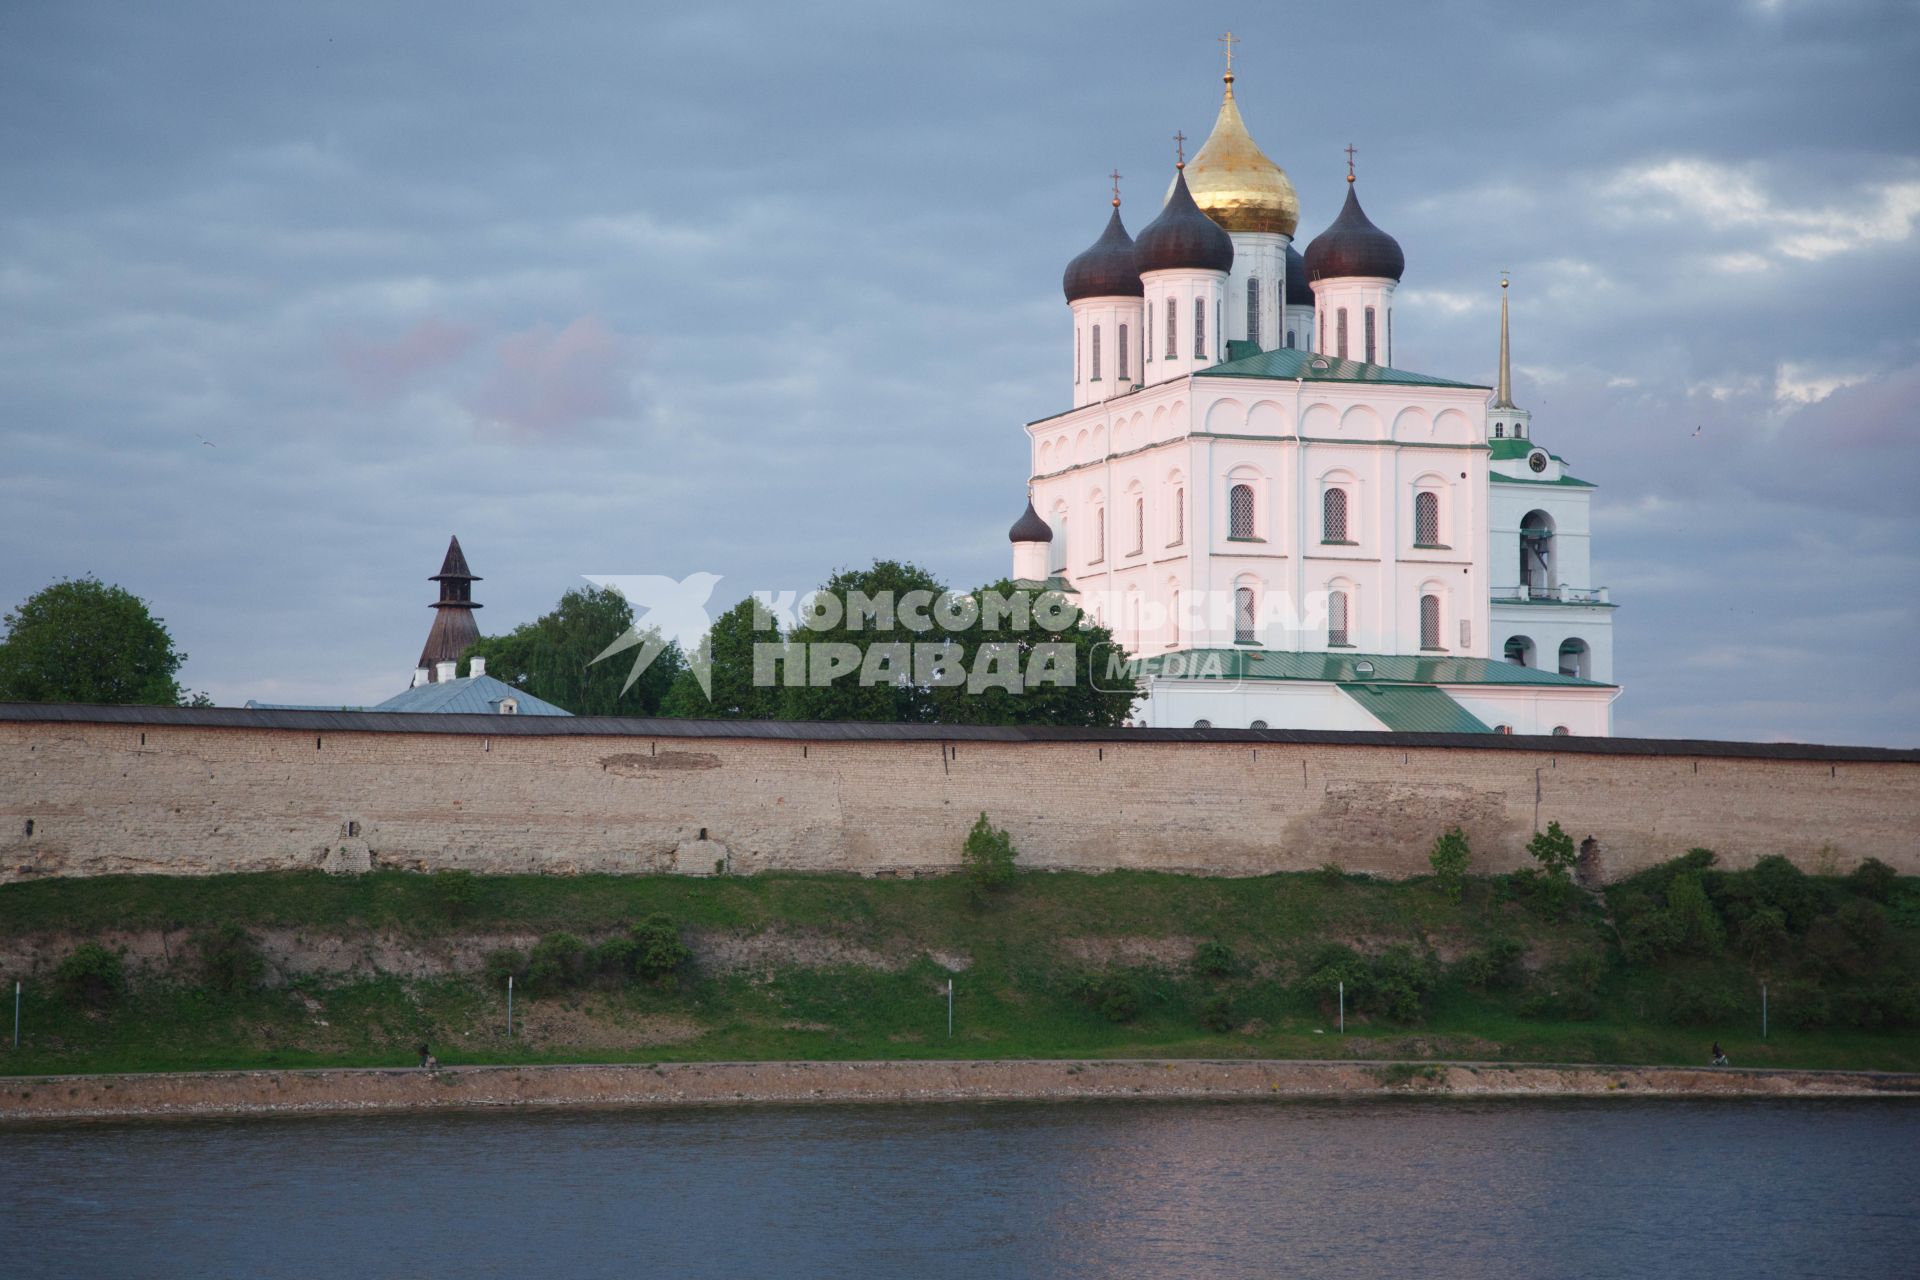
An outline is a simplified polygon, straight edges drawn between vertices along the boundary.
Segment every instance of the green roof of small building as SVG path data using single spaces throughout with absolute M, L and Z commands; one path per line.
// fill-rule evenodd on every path
M 1463 382 L 1291 348 L 1281 348 L 1242 356 L 1194 372 L 1196 377 L 1241 377 L 1292 381 L 1345 382 L 1434 386 L 1486 390 L 1481 384 Z M 1229 352 L 1243 350 L 1245 345 L 1234 343 Z
M 1523 437 L 1499 437 L 1489 441 L 1491 459 L 1497 461 L 1509 461 L 1525 459 L 1535 448 L 1541 447 L 1531 440 Z M 1549 451 L 1549 456 L 1558 461 L 1565 461 Z
M 1373 683 L 1340 683 L 1339 688 L 1389 730 L 1399 732 L 1487 733 L 1494 731 L 1442 690 L 1431 686 L 1398 686 Z
M 1612 685 L 1494 659 L 1440 655 L 1386 655 L 1340 652 L 1297 652 L 1247 648 L 1180 649 L 1138 660 L 1140 674 L 1171 678 L 1283 680 L 1406 685 L 1514 685 L 1601 689 Z M 1362 663 L 1371 665 L 1372 671 L 1359 670 Z
M 1530 485 L 1596 488 L 1595 484 L 1569 476 L 1564 476 L 1553 480 L 1510 476 L 1495 472 L 1490 474 L 1491 483 Z

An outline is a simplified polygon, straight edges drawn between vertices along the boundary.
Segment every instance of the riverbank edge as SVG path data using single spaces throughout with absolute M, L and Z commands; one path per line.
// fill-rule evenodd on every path
M 0 1077 L 0 1123 L 45 1120 L 381 1113 L 484 1108 L 657 1107 L 754 1104 L 1293 1098 L 1373 1096 L 1500 1097 L 1920 1097 L 1920 1073 L 1471 1062 L 1127 1059 L 1108 1060 L 777 1061 L 590 1065 L 511 1065 L 417 1068 L 354 1068 L 100 1075 Z

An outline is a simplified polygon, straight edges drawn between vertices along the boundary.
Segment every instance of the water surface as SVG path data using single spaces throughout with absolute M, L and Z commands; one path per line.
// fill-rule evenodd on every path
M 1812 1276 L 1913 1274 L 1920 1263 L 1920 1106 L 1910 1101 L 1366 1101 L 1349 1103 L 1078 1103 L 482 1113 L 96 1125 L 0 1130 L 0 1277 L 741 1276 Z

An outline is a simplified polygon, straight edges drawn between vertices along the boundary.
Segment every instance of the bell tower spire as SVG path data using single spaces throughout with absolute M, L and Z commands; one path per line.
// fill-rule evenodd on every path
M 1507 273 L 1503 272 L 1501 283 L 1501 303 L 1498 376 L 1495 397 L 1491 408 L 1512 410 L 1516 407 L 1512 399 L 1509 329 L 1508 282 Z

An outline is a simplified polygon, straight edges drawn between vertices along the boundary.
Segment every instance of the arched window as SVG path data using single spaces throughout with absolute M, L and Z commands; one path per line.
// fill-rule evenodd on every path
M 1504 438 L 1505 432 L 1503 423 L 1495 423 L 1494 438 Z
M 1099 563 L 1104 560 L 1106 532 L 1105 506 L 1099 506 L 1095 512 L 1095 534 L 1090 563 Z
M 1520 563 L 1521 583 L 1528 598 L 1548 598 L 1553 594 L 1554 580 L 1553 521 L 1545 511 L 1533 510 L 1522 518 L 1520 532 Z
M 1101 362 L 1101 326 L 1095 325 L 1092 329 L 1091 341 L 1090 364 L 1091 371 L 1090 380 L 1096 381 L 1101 380 L 1102 375 Z
M 1269 728 L 1268 722 L 1261 719 L 1255 719 L 1250 724 L 1250 729 L 1259 730 L 1265 730 Z
M 1229 537 L 1233 539 L 1250 540 L 1255 537 L 1255 521 L 1254 492 L 1251 485 L 1242 483 L 1231 486 L 1229 497 Z
M 1123 383 L 1129 381 L 1129 326 L 1123 323 L 1118 326 L 1118 347 L 1117 354 L 1118 378 Z
M 1257 346 L 1260 341 L 1260 283 L 1257 278 L 1249 277 L 1247 284 L 1247 340 Z
M 1194 318 L 1193 322 L 1194 338 L 1193 354 L 1196 360 L 1206 358 L 1206 331 L 1204 299 L 1197 296 L 1194 300 Z
M 1570 731 L 1568 727 L 1564 725 L 1555 725 L 1551 732 L 1552 736 L 1570 736 Z
M 1364 316 L 1364 326 L 1365 358 L 1367 363 L 1376 363 L 1376 312 L 1374 307 L 1365 307 Z
M 1349 612 L 1348 593 L 1342 589 L 1329 592 L 1328 605 L 1328 646 L 1349 646 Z
M 1441 648 L 1441 613 L 1439 596 L 1431 594 L 1423 594 L 1420 598 L 1420 647 L 1425 650 L 1437 650 Z
M 1327 488 L 1323 496 L 1323 542 L 1342 543 L 1348 541 L 1347 517 L 1348 513 L 1347 494 L 1343 488 Z
M 1285 344 L 1287 348 L 1292 349 L 1297 346 L 1297 336 L 1295 330 L 1289 328 L 1286 332 Z
M 1144 496 L 1136 496 L 1134 500 L 1134 536 L 1132 550 L 1132 554 L 1141 554 L 1144 550 Z
M 1170 297 L 1166 300 L 1165 335 L 1165 358 L 1169 360 L 1177 359 L 1177 299 Z
M 1203 718 L 1195 721 L 1193 727 L 1197 729 L 1209 729 L 1213 727 L 1211 721 Z
M 1588 647 L 1584 642 L 1576 638 L 1570 638 L 1562 643 L 1559 649 L 1559 674 L 1584 679 L 1589 678 L 1590 662 L 1590 655 Z
M 1182 545 L 1184 541 L 1184 486 L 1177 486 L 1174 491 L 1172 534 L 1168 546 Z
M 1344 359 L 1348 357 L 1348 310 L 1343 307 L 1337 309 L 1336 315 L 1337 333 L 1337 357 Z
M 1235 589 L 1235 614 L 1234 643 L 1239 644 L 1256 644 L 1255 623 L 1256 614 L 1254 589 L 1242 586 Z
M 1437 493 L 1430 491 L 1416 492 L 1414 503 L 1415 545 L 1423 547 L 1436 547 L 1440 545 L 1439 497 Z
M 1508 662 L 1521 667 L 1533 667 L 1535 663 L 1534 655 L 1535 649 L 1534 642 L 1527 636 L 1513 636 L 1506 641 L 1504 647 L 1504 656 Z
M 1494 733 L 1505 735 L 1513 735 L 1513 729 L 1510 724 L 1500 724 L 1495 726 Z

